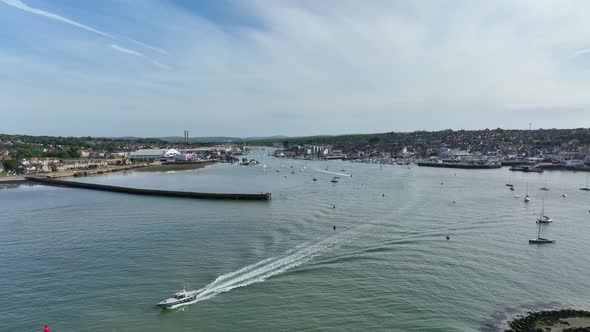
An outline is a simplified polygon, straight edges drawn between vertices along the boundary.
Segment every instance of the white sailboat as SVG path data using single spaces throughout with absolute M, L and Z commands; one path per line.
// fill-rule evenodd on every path
M 543 197 L 542 203 L 542 207 L 539 218 L 537 219 L 537 223 L 550 223 L 554 221 L 549 217 L 544 214 L 544 199 Z
M 545 177 L 545 183 L 543 187 L 539 188 L 539 189 L 544 191 L 548 191 L 550 190 L 547 185 L 546 176 Z
M 565 184 L 564 187 L 563 192 L 561 196 L 564 198 L 568 197 L 567 196 L 567 195 L 565 191 Z
M 528 183 L 527 181 L 526 190 L 526 196 L 525 196 L 523 201 L 526 203 L 527 203 L 531 200 L 528 194 Z

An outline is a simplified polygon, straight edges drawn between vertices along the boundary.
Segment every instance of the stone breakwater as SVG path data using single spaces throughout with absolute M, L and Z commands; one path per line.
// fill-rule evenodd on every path
M 531 312 L 527 315 L 523 317 L 518 317 L 509 323 L 510 329 L 505 330 L 505 332 L 525 332 L 540 331 L 547 332 L 556 331 L 581 332 L 586 331 L 590 332 L 590 311 L 565 309 L 564 310 L 550 311 Z
M 196 192 L 174 191 L 134 188 L 97 184 L 87 183 L 72 181 L 65 181 L 54 179 L 38 177 L 25 177 L 29 181 L 46 185 L 77 188 L 120 193 L 140 195 L 187 198 L 206 199 L 233 200 L 250 200 L 267 201 L 271 200 L 271 193 L 246 194 L 240 193 L 204 193 Z

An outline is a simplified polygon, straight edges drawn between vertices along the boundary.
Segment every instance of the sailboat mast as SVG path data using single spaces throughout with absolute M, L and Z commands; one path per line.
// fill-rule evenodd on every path
M 538 237 L 536 238 L 540 239 L 540 233 L 541 227 L 541 223 L 539 223 L 538 233 Z

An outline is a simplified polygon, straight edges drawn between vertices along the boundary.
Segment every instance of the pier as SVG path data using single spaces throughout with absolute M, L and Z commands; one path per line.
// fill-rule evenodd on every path
M 46 185 L 86 189 L 112 192 L 129 194 L 154 196 L 173 197 L 200 199 L 235 200 L 250 200 L 267 201 L 271 200 L 271 193 L 246 194 L 236 193 L 208 193 L 177 191 L 173 191 L 124 187 L 98 184 L 87 183 L 72 181 L 66 181 L 48 178 L 38 177 L 26 177 L 26 179 L 32 182 Z
M 418 166 L 427 167 L 451 168 L 468 169 L 490 169 L 501 168 L 501 164 L 499 163 L 485 162 L 487 163 L 471 162 L 460 162 L 456 163 L 446 162 L 418 162 L 417 164 Z

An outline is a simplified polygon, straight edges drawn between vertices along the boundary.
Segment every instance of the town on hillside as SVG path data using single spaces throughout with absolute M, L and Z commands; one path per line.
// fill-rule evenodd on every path
M 339 159 L 382 164 L 417 164 L 423 166 L 462 166 L 481 168 L 524 165 L 531 169 L 555 169 L 590 170 L 590 129 L 582 129 L 492 130 L 448 130 L 432 132 L 420 131 L 408 133 L 393 133 L 260 139 L 248 141 L 248 145 L 262 145 L 276 148 L 272 155 L 281 158 L 297 158 L 311 160 Z M 129 138 L 53 137 L 0 134 L 0 174 L 7 175 L 56 172 L 153 162 L 184 162 L 209 160 L 222 161 L 238 161 L 247 148 L 245 143 L 228 142 L 224 143 L 192 142 L 186 133 L 184 139 L 174 142 L 159 139 Z

